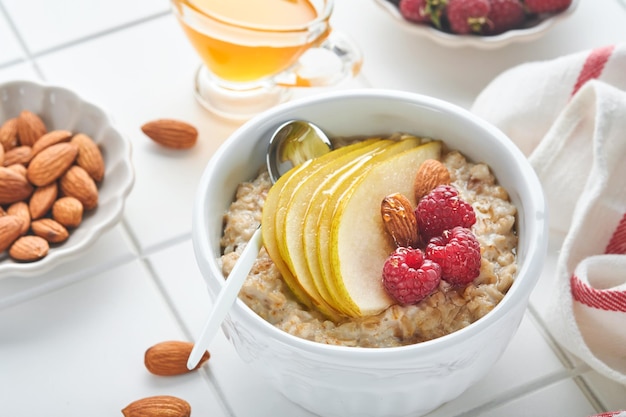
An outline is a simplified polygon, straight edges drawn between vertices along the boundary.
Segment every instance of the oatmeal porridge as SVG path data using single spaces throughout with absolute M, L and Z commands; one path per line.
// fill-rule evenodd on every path
M 360 317 L 347 317 L 331 320 L 317 310 L 306 307 L 298 301 L 285 283 L 278 269 L 266 251 L 262 249 L 240 293 L 240 298 L 261 317 L 278 328 L 296 336 L 318 342 L 337 345 L 368 347 L 391 347 L 412 344 L 436 338 L 463 328 L 484 316 L 498 304 L 512 284 L 516 273 L 516 208 L 510 201 L 506 190 L 499 185 L 487 165 L 469 161 L 457 151 L 444 150 L 440 161 L 448 168 L 452 185 L 458 189 L 459 196 L 473 207 L 477 221 L 471 228 L 481 246 L 480 274 L 472 283 L 465 286 L 454 286 L 442 280 L 435 291 L 419 303 L 408 305 L 395 304 L 378 314 Z M 256 178 L 239 186 L 234 200 L 224 218 L 224 232 L 222 238 L 222 271 L 226 277 L 235 265 L 241 251 L 260 223 L 264 201 L 272 185 L 267 172 L 263 170 Z

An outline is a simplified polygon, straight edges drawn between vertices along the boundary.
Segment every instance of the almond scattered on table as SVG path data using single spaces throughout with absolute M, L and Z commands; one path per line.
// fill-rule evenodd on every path
M 198 132 L 196 128 L 188 123 L 179 120 L 171 119 L 158 119 L 142 125 L 141 129 L 147 136 L 157 143 L 163 146 L 174 149 L 187 149 L 193 147 L 197 141 L 198 136 Z
M 145 351 L 144 364 L 148 371 L 156 375 L 163 376 L 170 376 L 179 375 L 191 372 L 187 367 L 187 361 L 193 348 L 194 344 L 190 342 L 180 341 L 165 341 L 154 345 Z M 203 365 L 210 357 L 209 352 L 205 352 L 198 364 L 193 370 L 197 369 Z
M 140 399 L 131 403 L 122 410 L 124 417 L 189 417 L 191 413 L 191 406 L 187 401 L 173 396 L 159 395 Z
M 43 121 L 37 114 L 24 110 L 16 117 L 7 120 L 0 124 L 0 252 L 8 251 L 10 258 L 20 262 L 33 262 L 47 256 L 51 245 L 58 245 L 68 239 L 71 229 L 78 227 L 82 221 L 84 211 L 96 209 L 98 202 L 98 185 L 103 179 L 105 170 L 104 159 L 99 146 L 88 135 L 60 129 L 48 131 Z

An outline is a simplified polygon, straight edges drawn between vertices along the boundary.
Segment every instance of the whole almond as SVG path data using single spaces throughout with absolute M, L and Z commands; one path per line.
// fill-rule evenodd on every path
M 416 175 L 414 182 L 414 193 L 416 201 L 419 202 L 423 196 L 427 195 L 431 191 L 438 186 L 450 184 L 451 179 L 450 174 L 444 164 L 437 160 L 433 159 L 428 159 L 421 164 Z
M 95 208 L 98 203 L 98 191 L 96 183 L 83 168 L 77 165 L 72 165 L 61 178 L 59 182 L 60 188 L 64 195 L 75 197 L 77 199 L 81 202 L 85 210 L 90 210 Z
M 40 117 L 31 111 L 23 110 L 20 114 L 17 121 L 17 132 L 20 144 L 27 146 L 33 146 L 34 143 L 47 132 L 46 126 Z
M 145 351 L 144 364 L 148 371 L 156 375 L 165 376 L 170 376 L 184 374 L 190 372 L 186 364 L 194 345 L 193 343 L 181 341 L 167 341 L 156 344 Z M 205 352 L 199 363 L 193 370 L 197 369 L 201 366 L 210 358 L 209 352 Z
M 191 405 L 186 401 L 177 397 L 163 395 L 158 396 L 148 397 L 132 402 L 122 410 L 122 414 L 126 417 L 189 417 L 191 413 Z
M 0 166 L 3 166 L 4 164 L 4 160 L 5 154 L 4 147 L 0 142 Z
M 36 261 L 43 258 L 48 254 L 49 248 L 48 242 L 44 239 L 38 236 L 30 235 L 26 235 L 18 238 L 9 248 L 9 255 L 17 261 L 28 262 Z
M 71 143 L 58 143 L 44 149 L 35 155 L 28 166 L 27 175 L 28 180 L 34 185 L 39 186 L 43 186 L 52 183 L 67 171 L 73 164 L 76 158 L 78 151 L 78 147 Z
M 5 151 L 9 150 L 18 145 L 17 128 L 17 118 L 12 118 L 5 121 L 0 127 L 0 142 L 3 146 Z
M 397 247 L 411 247 L 416 248 L 419 241 L 419 236 L 416 216 L 411 203 L 408 198 L 400 193 L 395 193 L 385 197 L 381 204 L 381 214 L 383 221 L 384 228 L 394 241 Z
M 52 206 L 52 218 L 67 228 L 75 228 L 79 226 L 82 221 L 83 211 L 83 206 L 81 202 L 74 197 L 68 196 L 64 196 L 55 201 Z
M 43 218 L 36 220 L 32 221 L 31 226 L 33 232 L 36 236 L 40 236 L 50 243 L 59 243 L 65 241 L 69 237 L 69 233 L 67 229 L 62 225 L 56 221 L 50 218 Z
M 12 204 L 7 208 L 7 214 L 12 215 L 19 217 L 23 221 L 22 226 L 20 231 L 20 235 L 25 235 L 28 231 L 30 227 L 31 223 L 31 218 L 29 209 L 28 204 L 24 201 L 20 201 Z
M 6 167 L 0 167 L 0 204 L 10 204 L 19 201 L 25 200 L 29 198 L 33 192 L 33 187 L 24 176 Z
M 71 138 L 71 142 L 74 143 L 78 146 L 78 154 L 76 160 L 76 164 L 84 168 L 95 181 L 98 182 L 102 180 L 105 172 L 105 165 L 103 156 L 97 144 L 87 135 L 80 133 Z
M 29 201 L 29 210 L 32 219 L 37 219 L 43 217 L 52 207 L 58 196 L 58 186 L 56 182 L 49 183 L 50 184 L 36 188 L 33 193 Z
M 26 178 L 27 169 L 25 165 L 19 163 L 13 164 L 12 164 L 5 167 L 17 173 L 25 178 Z
M 22 228 L 23 224 L 23 220 L 17 216 L 5 214 L 6 215 L 0 216 L 0 252 L 2 252 L 9 248 L 14 241 L 20 236 L 20 232 Z
M 31 161 L 32 157 L 32 148 L 29 146 L 25 146 L 23 145 L 15 147 L 8 151 L 4 153 L 3 165 L 8 166 L 16 164 L 20 164 L 25 166 Z
M 32 154 L 34 155 L 38 153 L 42 150 L 48 147 L 58 143 L 67 142 L 72 138 L 72 133 L 67 130 L 54 130 L 47 133 L 42 136 L 33 144 L 32 149 Z
M 198 135 L 197 129 L 188 123 L 172 119 L 159 119 L 145 124 L 140 128 L 146 135 L 159 144 L 169 148 L 180 149 L 185 149 L 193 147 L 197 141 Z

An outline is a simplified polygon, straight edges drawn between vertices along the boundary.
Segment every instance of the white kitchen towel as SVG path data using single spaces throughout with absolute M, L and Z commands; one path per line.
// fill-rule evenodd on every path
M 500 128 L 516 143 L 528 157 L 542 183 L 548 204 L 551 230 L 565 233 L 564 242 L 558 256 L 557 269 L 546 320 L 548 326 L 560 344 L 601 374 L 626 385 L 626 44 L 603 47 L 550 60 L 523 64 L 506 71 L 495 79 L 479 94 L 471 110 Z

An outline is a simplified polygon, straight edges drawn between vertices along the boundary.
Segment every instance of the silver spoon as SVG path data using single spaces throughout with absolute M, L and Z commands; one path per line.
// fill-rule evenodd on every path
M 310 159 L 323 155 L 332 149 L 332 143 L 320 128 L 309 122 L 298 120 L 291 120 L 284 123 L 278 128 L 270 139 L 267 150 L 266 162 L 272 184 L 276 182 L 278 178 L 290 169 Z M 188 358 L 187 366 L 190 370 L 196 367 L 219 328 L 226 315 L 235 301 L 241 288 L 255 261 L 262 246 L 262 237 L 260 226 L 254 233 L 244 249 L 219 294 L 199 336 Z

